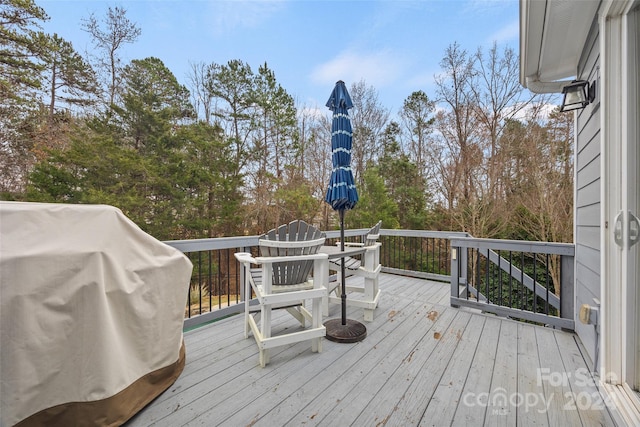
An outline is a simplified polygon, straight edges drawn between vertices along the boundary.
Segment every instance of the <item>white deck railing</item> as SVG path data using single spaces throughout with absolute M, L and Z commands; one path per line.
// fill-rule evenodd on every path
M 575 248 L 573 244 L 488 239 L 480 239 L 468 237 L 451 239 L 452 256 L 451 261 L 451 270 L 458 273 L 451 275 L 451 305 L 471 307 L 502 316 L 546 324 L 574 331 L 574 276 L 573 271 Z
M 380 258 L 383 272 L 451 283 L 451 305 L 473 307 L 500 315 L 573 329 L 573 263 L 574 245 L 564 244 L 472 238 L 467 233 L 414 230 L 398 230 L 382 229 L 380 233 L 382 245 Z M 244 299 L 241 272 L 233 255 L 236 252 L 250 252 L 257 248 L 258 236 L 233 237 L 170 241 L 164 242 L 186 253 L 194 264 L 194 268 L 188 306 L 185 311 L 185 329 L 216 320 L 242 311 Z M 367 229 L 345 230 L 346 240 L 357 240 Z M 339 230 L 325 232 L 329 245 L 339 237 Z M 561 290 L 558 296 L 553 290 L 554 280 L 560 280 Z M 559 276 L 547 270 L 547 266 L 562 272 Z

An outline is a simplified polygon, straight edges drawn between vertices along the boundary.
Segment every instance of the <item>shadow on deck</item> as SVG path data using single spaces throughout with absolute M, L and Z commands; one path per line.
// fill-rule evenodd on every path
M 127 427 L 140 426 L 286 425 L 361 426 L 464 426 L 524 425 L 579 426 L 614 425 L 592 377 L 579 342 L 573 333 L 522 323 L 449 306 L 449 285 L 382 273 L 380 283 L 382 294 L 374 321 L 366 324 L 368 334 L 366 340 L 353 344 L 341 344 L 323 340 L 323 353 L 313 353 L 309 342 L 273 349 L 270 364 L 260 369 L 255 341 L 243 337 L 242 316 L 234 316 L 185 333 L 187 360 L 185 370 L 173 386 L 127 423 Z M 274 323 L 283 328 L 296 327 L 295 319 L 274 313 Z M 362 321 L 362 310 L 348 310 L 348 318 Z M 340 316 L 340 306 L 331 306 L 330 317 Z

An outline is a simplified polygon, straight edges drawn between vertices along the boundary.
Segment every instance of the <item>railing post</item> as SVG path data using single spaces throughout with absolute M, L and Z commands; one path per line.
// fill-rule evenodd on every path
M 462 279 L 462 285 L 467 286 L 468 284 L 468 247 L 460 247 L 459 250 L 459 275 Z M 459 297 L 459 290 L 458 295 Z
M 460 247 L 451 245 L 451 295 L 450 305 L 457 308 L 459 306 L 453 303 L 453 298 L 459 298 L 459 280 L 460 274 L 459 267 L 459 263 Z
M 565 255 L 561 256 L 560 289 L 560 317 L 573 320 L 575 316 L 574 309 L 574 292 L 575 286 L 574 279 L 574 256 Z
M 240 266 L 235 268 L 240 268 L 239 280 L 239 284 L 237 284 L 237 285 L 239 289 L 240 297 L 240 301 L 244 302 L 246 300 L 245 291 L 245 269 L 241 264 Z M 241 252 L 250 252 L 251 248 L 244 247 Z M 236 263 L 239 264 L 239 263 L 236 259 Z

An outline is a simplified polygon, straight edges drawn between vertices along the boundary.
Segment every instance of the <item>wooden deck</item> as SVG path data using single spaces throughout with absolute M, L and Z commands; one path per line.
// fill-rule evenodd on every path
M 312 353 L 310 343 L 301 343 L 272 350 L 270 363 L 264 369 L 258 366 L 257 348 L 252 337 L 244 340 L 242 316 L 235 316 L 185 333 L 187 361 L 185 369 L 174 385 L 131 420 L 127 426 L 298 426 L 483 426 L 610 426 L 614 424 L 591 378 L 579 344 L 574 334 L 500 318 L 449 306 L 449 285 L 422 280 L 382 274 L 380 285 L 383 293 L 373 322 L 366 323 L 368 334 L 365 340 L 354 344 L 341 344 L 323 340 L 323 353 Z M 296 327 L 295 321 L 283 311 L 273 317 L 280 327 Z M 348 318 L 362 321 L 362 309 L 348 311 Z M 332 306 L 330 316 L 339 317 L 340 306 Z

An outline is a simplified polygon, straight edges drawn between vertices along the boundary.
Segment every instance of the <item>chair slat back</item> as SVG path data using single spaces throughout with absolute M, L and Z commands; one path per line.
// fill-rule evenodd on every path
M 364 238 L 364 242 L 363 242 L 365 246 L 370 246 L 376 243 L 378 239 L 382 221 L 380 221 L 368 231 Z
M 260 255 L 269 257 L 316 254 L 325 241 L 325 234 L 316 228 L 301 220 L 297 220 L 281 226 L 266 233 L 259 238 Z M 273 285 L 291 285 L 305 282 L 309 276 L 314 262 L 310 261 L 288 261 L 273 263 Z

